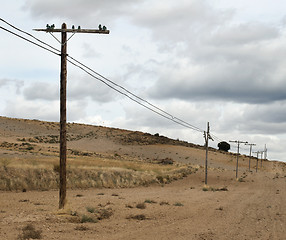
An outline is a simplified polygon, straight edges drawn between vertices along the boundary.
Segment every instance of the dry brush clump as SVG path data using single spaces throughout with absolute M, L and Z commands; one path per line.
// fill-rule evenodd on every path
M 18 239 L 20 240 L 33 239 L 41 239 L 42 237 L 42 230 L 36 230 L 33 224 L 30 223 L 28 224 L 22 228 L 22 233 L 18 235 Z
M 76 212 L 77 213 L 71 214 L 73 218 L 70 218 L 70 222 L 77 223 L 96 223 L 101 220 L 108 219 L 114 214 L 114 210 L 111 208 L 102 208 L 90 207 L 86 207 L 86 212 L 81 214 Z

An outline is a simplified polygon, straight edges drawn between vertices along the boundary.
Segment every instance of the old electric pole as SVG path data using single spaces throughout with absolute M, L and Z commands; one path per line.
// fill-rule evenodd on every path
M 258 167 L 259 153 L 262 153 L 259 151 L 257 151 L 252 153 L 256 153 L 257 155 L 256 170 L 257 173 Z
M 231 142 L 237 143 L 238 147 L 237 148 L 237 155 L 236 170 L 236 179 L 238 179 L 238 165 L 239 151 L 240 143 L 247 143 L 249 142 L 239 141 L 235 140 L 237 141 L 228 141 Z
M 207 185 L 207 176 L 208 172 L 207 174 L 208 164 L 208 141 L 210 138 L 213 142 L 213 140 L 210 134 L 210 130 L 209 121 L 207 124 L 207 132 L 204 131 L 205 145 L 206 149 L 206 153 L 205 168 L 205 185 Z
M 60 175 L 59 198 L 59 208 L 61 209 L 65 207 L 66 201 L 66 155 L 67 151 L 66 136 L 66 97 L 67 75 L 67 33 L 92 33 L 105 34 L 109 34 L 109 29 L 108 31 L 104 25 L 102 29 L 100 24 L 100 29 L 80 29 L 80 25 L 76 30 L 73 25 L 72 29 L 67 29 L 66 25 L 64 22 L 61 29 L 55 29 L 54 25 L 50 26 L 48 24 L 46 29 L 33 29 L 39 31 L 43 31 L 51 33 L 56 32 L 61 32 L 61 60 L 60 83 Z
M 256 146 L 256 144 L 249 143 L 245 143 L 245 145 L 249 145 L 250 146 L 250 150 L 249 161 L 249 172 L 250 170 L 250 165 L 252 150 L 252 146 Z

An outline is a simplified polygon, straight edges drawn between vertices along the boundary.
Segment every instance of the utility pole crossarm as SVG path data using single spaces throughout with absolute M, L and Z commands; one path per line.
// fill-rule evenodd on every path
M 48 28 L 44 29 L 32 29 L 35 31 L 39 31 L 50 32 L 50 33 L 55 32 L 59 32 L 76 33 L 90 33 L 105 34 L 109 34 L 110 31 L 108 30 L 91 29 L 57 29 Z

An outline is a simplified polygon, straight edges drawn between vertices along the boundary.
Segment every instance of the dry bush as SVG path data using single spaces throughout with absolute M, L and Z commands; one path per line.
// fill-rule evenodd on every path
M 145 209 L 146 208 L 146 204 L 144 203 L 138 203 L 136 206 L 136 208 L 141 209 Z
M 82 215 L 81 219 L 81 223 L 86 223 L 87 222 L 94 223 L 98 222 L 98 219 L 93 216 Z
M 28 224 L 24 227 L 22 229 L 22 234 L 19 234 L 18 237 L 19 240 L 32 239 L 41 239 L 42 237 L 42 230 L 36 230 L 34 226 L 30 223 Z
M 93 207 L 86 207 L 86 210 L 90 213 L 94 213 L 96 209 Z
M 185 205 L 179 202 L 177 202 L 173 204 L 175 205 L 173 206 L 183 206 Z
M 109 219 L 113 214 L 113 210 L 110 208 L 106 209 L 101 209 L 97 211 L 97 218 L 98 220 Z

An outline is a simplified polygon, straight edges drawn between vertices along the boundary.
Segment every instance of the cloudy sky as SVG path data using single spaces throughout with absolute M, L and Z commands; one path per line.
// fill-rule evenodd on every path
M 262 151 L 267 143 L 268 159 L 286 161 L 286 8 L 286 3 L 282 0 L 176 0 L 143 0 L 139 1 L 123 0 L 60 0 L 41 1 L 33 0 L 12 0 L 1 6 L 0 17 L 17 27 L 30 33 L 58 49 L 60 45 L 54 37 L 47 33 L 32 31 L 36 28 L 45 28 L 46 24 L 55 24 L 58 29 L 64 21 L 70 29 L 73 24 L 82 28 L 97 28 L 99 24 L 106 25 L 110 31 L 110 35 L 94 34 L 75 34 L 68 42 L 68 54 L 104 76 L 174 116 L 183 120 L 202 130 L 206 129 L 207 122 L 210 122 L 211 132 L 218 138 L 210 145 L 216 147 L 219 140 L 237 140 L 255 143 L 254 151 Z M 0 29 L 1 44 L 0 73 L 0 115 L 3 116 L 54 121 L 59 121 L 59 81 L 60 57 L 55 55 Z M 203 134 L 170 121 L 139 105 L 100 82 L 73 65 L 68 64 L 68 122 L 76 122 L 155 133 L 199 144 L 204 144 Z M 249 153 L 249 146 L 242 146 L 242 153 Z M 2 21 L 0 26 L 17 32 Z M 60 39 L 60 34 L 53 34 L 56 38 Z M 236 151 L 236 146 L 232 145 L 232 151 Z

